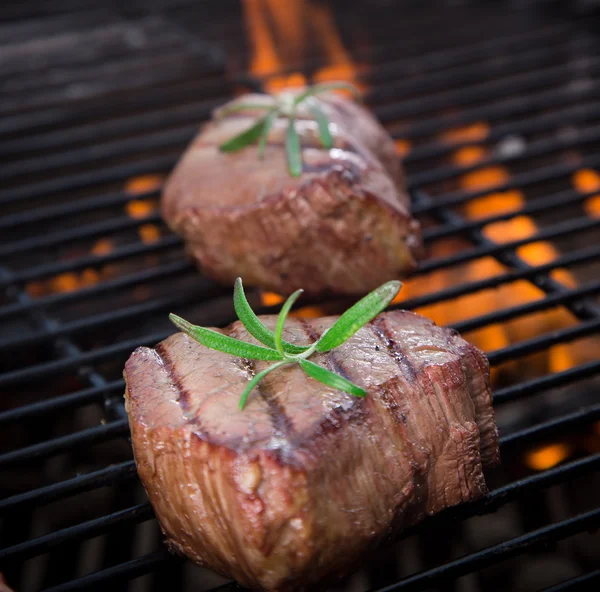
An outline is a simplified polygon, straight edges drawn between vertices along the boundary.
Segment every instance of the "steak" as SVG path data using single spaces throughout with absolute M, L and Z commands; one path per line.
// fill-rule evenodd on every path
M 241 359 L 204 347 L 183 333 L 174 334 L 153 349 L 137 348 L 125 364 L 126 402 L 138 471 L 170 546 L 197 562 L 253 588 L 272 590 L 313 590 L 316 583 L 345 574 L 376 544 L 444 508 L 483 497 L 487 491 L 482 468 L 499 462 L 498 442 L 489 383 L 489 367 L 484 355 L 454 332 L 406 310 L 383 313 L 335 350 L 310 358 L 368 390 L 363 400 L 324 385 L 306 376 L 297 365 L 283 367 L 268 375 L 251 394 L 244 411 L 238 410 L 238 398 L 251 377 L 270 363 Z M 338 317 L 309 320 L 288 318 L 283 338 L 299 345 L 315 341 Z M 257 344 L 238 321 L 220 332 Z M 265 316 L 262 321 L 273 330 L 277 317 Z
M 298 109 L 296 126 L 302 146 L 303 174 L 296 179 L 288 173 L 285 150 L 285 133 L 288 121 L 281 116 L 271 127 L 263 161 L 258 159 L 256 144 L 232 153 L 220 152 L 219 145 L 252 125 L 265 112 L 248 109 L 222 116 L 219 109 L 191 143 L 165 185 L 161 205 L 163 217 L 172 230 L 184 238 L 188 251 L 207 275 L 229 285 L 241 275 L 247 285 L 255 285 L 285 295 L 301 287 L 313 295 L 328 292 L 363 294 L 412 270 L 421 249 L 419 224 L 411 218 L 400 165 L 392 139 L 366 109 L 337 95 L 329 94 L 316 99 L 329 120 L 335 148 L 327 150 L 322 147 L 318 134 L 318 126 L 302 102 Z M 275 102 L 269 95 L 247 95 L 239 101 L 265 104 Z

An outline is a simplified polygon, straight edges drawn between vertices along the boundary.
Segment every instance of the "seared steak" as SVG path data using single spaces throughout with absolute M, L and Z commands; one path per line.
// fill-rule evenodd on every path
M 419 224 L 409 216 L 409 198 L 404 189 L 401 170 L 392 139 L 367 110 L 350 101 L 335 95 L 321 95 L 318 101 L 329 119 L 335 148 L 327 151 L 320 143 L 317 125 L 306 108 L 300 105 L 296 125 L 302 145 L 303 173 L 298 179 L 288 173 L 284 146 L 287 119 L 277 119 L 270 133 L 264 159 L 259 161 L 256 144 L 232 153 L 223 153 L 218 149 L 221 144 L 250 126 L 263 112 L 244 110 L 221 117 L 218 110 L 213 120 L 203 128 L 187 150 L 165 185 L 162 200 L 162 214 L 168 225 L 185 239 L 188 250 L 208 275 L 229 284 L 242 275 L 247 285 L 256 285 L 285 295 L 301 287 L 308 293 L 334 292 L 351 294 L 364 293 L 413 269 L 420 246 Z M 268 95 L 246 95 L 243 102 L 270 103 L 274 100 Z
M 310 589 L 323 578 L 340 576 L 353 568 L 364 552 L 383 539 L 447 507 L 479 498 L 487 492 L 482 467 L 496 464 L 500 458 L 485 356 L 453 331 L 437 327 L 427 319 L 405 311 L 383 313 L 336 350 L 310 358 L 368 390 L 367 398 L 359 399 L 330 388 L 306 376 L 298 366 L 284 367 L 267 376 L 252 394 L 244 411 L 238 411 L 238 399 L 249 379 L 269 362 L 252 362 L 210 350 L 179 332 L 153 348 L 137 348 L 125 366 L 127 407 L 137 468 L 170 545 L 196 562 L 230 576 L 247 586 L 272 590 Z M 284 338 L 299 345 L 312 342 L 335 322 L 336 316 L 312 320 L 289 319 Z M 221 332 L 257 344 L 238 321 Z M 267 327 L 274 328 L 276 317 L 262 317 Z

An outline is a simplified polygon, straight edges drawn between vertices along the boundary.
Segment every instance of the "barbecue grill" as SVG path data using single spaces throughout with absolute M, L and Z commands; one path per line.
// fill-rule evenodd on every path
M 165 228 L 156 209 L 162 181 L 211 109 L 245 90 L 272 90 L 289 83 L 344 77 L 361 86 L 368 104 L 393 135 L 405 163 L 415 213 L 422 223 L 429 254 L 395 306 L 418 310 L 455 328 L 486 351 L 492 366 L 503 466 L 488 476 L 492 492 L 483 501 L 445 511 L 392 541 L 336 590 L 584 590 L 600 583 L 600 478 L 600 381 L 600 244 L 600 24 L 592 2 L 457 2 L 312 2 L 295 15 L 312 14 L 310 42 L 282 28 L 281 2 L 139 2 L 101 3 L 61 0 L 50 3 L 5 1 L 0 9 L 1 142 L 0 333 L 0 571 L 16 591 L 125 590 L 235 590 L 235 584 L 167 553 L 135 471 L 122 399 L 122 367 L 130 352 L 140 345 L 153 345 L 174 331 L 166 317 L 170 310 L 203 325 L 224 325 L 234 319 L 230 290 L 201 276 L 186 258 L 180 240 Z M 304 314 L 341 311 L 348 303 L 330 299 L 302 305 Z M 248 295 L 260 312 L 272 312 L 278 296 L 255 291 Z

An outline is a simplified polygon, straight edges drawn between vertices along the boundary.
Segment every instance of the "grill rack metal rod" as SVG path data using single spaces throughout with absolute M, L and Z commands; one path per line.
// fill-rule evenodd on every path
M 485 257 L 497 255 L 507 251 L 513 250 L 525 245 L 541 241 L 559 238 L 573 233 L 590 231 L 600 226 L 600 219 L 583 216 L 577 218 L 573 218 L 544 227 L 535 234 L 530 236 L 501 243 L 493 242 L 462 251 L 446 257 L 433 258 L 423 262 L 415 275 L 421 275 L 441 269 L 445 269 Z
M 546 588 L 543 592 L 561 592 L 589 590 L 595 589 L 589 586 L 595 582 L 600 583 L 600 569 L 598 569 L 575 578 L 568 580 L 550 588 Z
M 98 195 L 46 206 L 37 207 L 5 215 L 0 220 L 0 230 L 15 228 L 22 225 L 27 226 L 40 221 L 48 221 L 57 218 L 61 219 L 71 215 L 77 215 L 99 210 L 123 206 L 134 200 L 152 200 L 160 197 L 160 190 L 152 190 L 152 191 L 133 194 L 124 191 Z
M 131 177 L 147 174 L 154 174 L 160 172 L 168 172 L 175 164 L 179 155 L 175 154 L 167 156 L 160 156 L 141 161 L 113 166 L 91 171 L 62 176 L 39 182 L 28 184 L 22 184 L 17 187 L 3 190 L 0 199 L 0 208 L 17 203 L 24 204 L 31 200 L 41 198 L 48 198 L 60 193 L 84 189 L 98 185 L 120 182 Z
M 392 128 L 393 137 L 400 137 L 412 141 L 420 138 L 434 135 L 445 129 L 450 129 L 471 124 L 482 121 L 493 123 L 499 120 L 517 117 L 539 112 L 546 109 L 554 109 L 558 107 L 596 98 L 600 95 L 600 81 L 593 79 L 587 79 L 585 85 L 576 86 L 565 85 L 539 91 L 520 94 L 507 98 L 503 95 L 492 98 L 483 104 L 463 109 L 457 112 L 440 114 L 405 122 L 398 132 L 394 133 Z
M 191 124 L 208 118 L 212 110 L 228 100 L 230 96 L 224 96 L 218 99 L 202 100 L 166 108 L 148 113 L 137 113 L 97 123 L 85 123 L 80 126 L 63 130 L 59 129 L 5 141 L 0 146 L 0 156 L 21 156 L 28 153 L 84 143 L 95 144 L 109 138 L 131 135 L 151 129 L 162 127 L 185 124 Z
M 600 111 L 600 102 L 596 100 L 592 102 L 579 101 L 573 105 L 547 113 L 502 124 L 493 125 L 489 130 L 482 130 L 481 136 L 456 142 L 435 140 L 415 146 L 403 157 L 403 162 L 408 165 L 435 158 L 439 159 L 447 157 L 455 151 L 466 147 L 494 145 L 511 136 L 522 136 L 549 134 L 556 134 L 562 126 L 579 124 L 598 119 Z M 395 139 L 405 139 L 403 132 L 399 131 L 392 134 Z
M 56 412 L 66 408 L 79 407 L 88 404 L 100 401 L 105 397 L 117 392 L 124 392 L 124 381 L 121 379 L 105 383 L 105 385 L 93 386 L 77 391 L 66 394 L 44 399 L 40 401 L 15 408 L 0 413 L 0 426 L 19 421 L 27 420 L 38 416 Z
M 413 174 L 407 184 L 408 190 L 432 184 L 450 180 L 485 168 L 503 165 L 515 161 L 522 161 L 548 155 L 568 149 L 579 148 L 591 144 L 597 144 L 600 140 L 600 125 L 578 130 L 576 134 L 549 139 L 546 138 L 528 143 L 522 152 L 503 155 L 499 154 L 494 154 L 467 166 L 459 166 L 455 165 L 439 166 L 431 170 Z
M 487 225 L 525 215 L 531 215 L 551 210 L 558 207 L 562 208 L 577 205 L 598 194 L 598 191 L 582 192 L 570 189 L 546 196 L 542 199 L 526 202 L 524 206 L 520 208 L 494 215 L 471 220 L 465 220 L 460 223 L 448 223 L 428 228 L 423 231 L 423 238 L 425 242 L 453 236 L 466 232 L 479 229 Z
M 63 305 L 72 302 L 79 302 L 125 288 L 143 284 L 155 280 L 159 281 L 174 276 L 195 271 L 193 264 L 187 260 L 183 259 L 130 273 L 126 275 L 100 282 L 92 286 L 85 287 L 73 292 L 58 292 L 21 303 L 8 304 L 0 308 L 0 319 L 14 316 L 35 310 L 46 309 L 52 306 Z
M 23 160 L 19 160 L 0 166 L 0 178 L 7 182 L 14 182 L 13 178 L 27 177 L 33 175 L 55 171 L 64 168 L 77 166 L 82 168 L 86 165 L 94 166 L 105 160 L 121 158 L 125 159 L 137 156 L 153 150 L 181 150 L 193 137 L 198 130 L 198 124 L 182 126 L 159 131 L 153 131 L 144 135 L 108 141 L 89 147 L 81 147 L 63 151 L 56 151 L 50 156 L 44 155 Z
M 492 193 L 503 192 L 516 189 L 522 189 L 530 186 L 558 180 L 571 174 L 583 168 L 596 168 L 600 166 L 600 154 L 595 154 L 591 156 L 587 156 L 580 162 L 576 164 L 557 164 L 541 167 L 525 172 L 514 175 L 507 181 L 499 184 L 474 191 L 458 190 L 454 192 L 445 193 L 441 196 L 436 196 L 428 203 L 417 204 L 412 208 L 413 214 L 428 214 L 440 209 L 457 206 Z
M 0 455 L 0 467 L 23 462 L 28 462 L 32 460 L 42 459 L 61 452 L 74 449 L 78 446 L 84 444 L 88 445 L 127 434 L 129 429 L 127 420 L 123 419 L 92 427 L 76 432 L 22 448 L 7 452 Z
M 204 287 L 196 288 L 189 290 L 184 293 L 177 292 L 120 308 L 61 324 L 51 328 L 45 329 L 26 335 L 0 340 L 0 352 L 14 348 L 22 348 L 32 346 L 67 335 L 71 335 L 131 319 L 143 315 L 154 313 L 170 308 L 180 307 L 197 302 L 199 298 L 204 298 L 210 295 Z M 216 288 L 216 293 L 221 293 L 220 289 Z
M 585 52 L 594 46 L 594 40 L 588 37 L 583 37 L 579 39 L 569 38 L 550 47 L 541 48 L 537 47 L 505 55 L 500 61 L 497 55 L 482 56 L 472 64 L 462 65 L 454 64 L 436 72 L 431 73 L 415 74 L 415 63 L 404 68 L 393 66 L 387 67 L 386 82 L 377 85 L 379 66 L 375 66 L 370 74 L 358 77 L 373 87 L 366 94 L 367 101 L 374 104 L 394 100 L 399 96 L 422 94 L 428 98 L 440 92 L 450 92 L 456 87 L 468 90 L 474 87 L 478 88 L 487 84 L 490 78 L 496 82 L 525 73 L 530 73 L 534 70 L 547 70 L 551 67 L 573 62 L 573 53 L 580 50 Z
M 443 579 L 447 580 L 456 578 L 467 573 L 477 571 L 485 567 L 513 557 L 527 551 L 556 540 L 561 540 L 593 528 L 600 523 L 600 509 L 596 509 L 536 530 L 502 543 L 492 546 L 437 567 L 406 578 L 392 585 L 380 589 L 376 592 L 394 592 L 398 590 L 416 590 L 423 586 L 427 587 Z
M 418 97 L 390 105 L 374 107 L 374 111 L 378 118 L 385 122 L 401 119 L 411 119 L 428 113 L 442 110 L 449 105 L 460 108 L 476 103 L 484 103 L 497 97 L 512 94 L 525 94 L 536 89 L 565 83 L 565 79 L 582 72 L 577 66 L 577 59 L 563 64 L 556 65 L 525 72 L 502 79 L 489 81 L 424 97 Z M 586 75 L 597 75 L 600 70 L 600 57 L 595 57 L 585 61 Z M 399 97 L 392 97 L 387 100 L 395 100 Z
M 8 561 L 21 561 L 47 552 L 56 547 L 69 542 L 73 542 L 93 537 L 105 533 L 114 526 L 124 523 L 138 523 L 154 517 L 149 503 L 143 503 L 136 506 L 115 512 L 109 515 L 84 522 L 27 541 L 4 549 L 0 549 L 0 565 L 7 564 Z
M 100 570 L 65 583 L 42 590 L 42 592 L 69 592 L 75 590 L 85 590 L 94 589 L 101 584 L 103 590 L 108 582 L 120 579 L 132 579 L 153 571 L 159 566 L 168 562 L 172 562 L 181 561 L 181 559 L 167 552 L 165 548 L 160 550 L 126 562 Z
M 578 428 L 600 419 L 600 404 L 581 408 L 576 411 L 535 425 L 500 437 L 500 443 L 503 449 L 519 447 L 526 443 L 533 441 L 540 442 L 548 438 L 555 438 L 575 428 Z
M 596 281 L 578 288 L 566 290 L 532 302 L 528 302 L 514 307 L 499 310 L 452 324 L 451 326 L 459 332 L 464 333 L 498 322 L 502 322 L 539 311 L 546 310 L 567 303 L 571 303 L 582 298 L 596 294 L 600 292 L 600 281 Z
M 600 331 L 600 318 L 592 318 L 591 320 L 582 322 L 558 331 L 536 337 L 492 351 L 487 354 L 490 364 L 495 366 L 510 360 L 514 359 L 545 349 L 556 344 L 569 342 L 595 333 Z
M 134 230 L 145 224 L 153 224 L 160 225 L 164 232 L 166 228 L 159 213 L 155 211 L 143 217 L 133 218 L 127 215 L 104 219 L 100 222 L 95 222 L 91 224 L 64 229 L 54 232 L 50 232 L 40 235 L 32 236 L 9 243 L 0 244 L 0 257 L 14 257 L 32 251 L 55 247 L 60 247 L 67 243 L 94 238 L 105 234 L 117 235 L 117 233 L 129 230 Z
M 119 261 L 124 259 L 146 255 L 182 246 L 182 242 L 180 238 L 174 235 L 168 235 L 153 243 L 146 244 L 137 242 L 120 248 L 103 255 L 87 255 L 72 261 L 66 261 L 41 264 L 0 279 L 0 288 L 5 288 L 12 284 L 20 285 L 26 282 L 39 280 L 66 272 L 78 271 L 88 267 L 93 267 Z
M 134 460 L 130 460 L 95 471 L 81 475 L 56 483 L 35 489 L 0 500 L 0 516 L 23 508 L 45 504 L 74 495 L 106 486 L 129 479 L 137 478 L 137 473 Z
M 0 123 L 0 136 L 8 134 L 18 134 L 25 135 L 36 133 L 48 128 L 63 129 L 80 124 L 85 125 L 94 120 L 110 119 L 115 117 L 114 102 L 97 101 L 91 104 L 79 105 L 74 110 L 72 106 L 57 105 L 43 106 L 38 108 L 35 113 L 31 112 L 4 118 Z M 178 103 L 189 103 L 192 96 L 229 96 L 230 86 L 222 77 L 218 76 L 208 81 L 205 76 L 202 80 L 190 80 L 188 75 L 179 81 L 152 93 L 140 92 L 125 98 L 119 104 L 119 110 L 120 116 L 153 109 L 168 107 Z
M 577 381 L 592 377 L 600 372 L 600 361 L 593 361 L 559 372 L 545 375 L 541 377 L 497 390 L 494 394 L 494 405 L 498 405 L 510 402 L 525 397 L 529 397 L 551 388 L 558 388 Z

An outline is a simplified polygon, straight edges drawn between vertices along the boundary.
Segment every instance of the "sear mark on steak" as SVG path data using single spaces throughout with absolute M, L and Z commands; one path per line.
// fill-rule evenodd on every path
M 312 357 L 315 362 L 339 372 L 369 392 L 363 400 L 323 385 L 305 375 L 298 366 L 284 367 L 268 375 L 251 396 L 244 411 L 237 410 L 239 397 L 252 374 L 265 368 L 269 362 L 249 362 L 206 348 L 180 332 L 164 340 L 156 349 L 138 348 L 125 365 L 126 401 L 138 471 L 170 546 L 198 563 L 229 576 L 250 587 L 271 590 L 304 590 L 351 571 L 363 554 L 379 542 L 449 506 L 478 499 L 487 493 L 482 467 L 496 464 L 499 460 L 487 361 L 481 352 L 458 335 L 418 315 L 403 311 L 385 312 L 334 351 Z M 283 338 L 294 343 L 308 343 L 334 324 L 336 316 L 307 320 L 290 319 Z M 238 321 L 221 332 L 255 343 Z M 276 317 L 263 317 L 264 324 L 273 329 Z
M 212 121 L 205 125 L 187 149 L 165 185 L 161 203 L 162 216 L 172 230 L 184 238 L 188 251 L 207 275 L 228 284 L 241 275 L 246 283 L 287 295 L 300 287 L 312 295 L 330 292 L 352 294 L 365 293 L 414 269 L 421 247 L 419 224 L 410 217 L 410 203 L 393 140 L 367 109 L 337 95 L 325 94 L 316 99 L 329 118 L 334 148 L 326 151 L 321 145 L 316 124 L 306 106 L 299 106 L 297 127 L 302 147 L 303 173 L 298 179 L 289 176 L 285 152 L 286 118 L 277 119 L 271 130 L 263 161 L 258 159 L 256 144 L 232 153 L 221 153 L 219 145 L 248 127 L 264 113 L 246 110 L 224 116 L 217 110 Z M 267 103 L 274 100 L 267 95 L 247 95 L 239 101 Z

